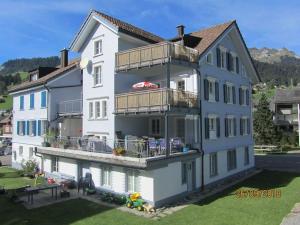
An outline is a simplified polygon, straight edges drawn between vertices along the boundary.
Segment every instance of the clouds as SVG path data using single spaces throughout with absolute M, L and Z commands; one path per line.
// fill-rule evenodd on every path
M 249 47 L 286 47 L 300 54 L 300 45 L 298 39 L 300 35 L 300 2 L 295 0 L 286 1 L 276 0 L 269 1 L 265 0 L 255 0 L 249 1 L 231 0 L 140 0 L 37 0 L 0 0 L 0 63 L 10 58 L 40 56 L 57 54 L 62 47 L 67 47 L 92 7 L 99 10 L 167 38 L 173 37 L 176 33 L 176 25 L 185 24 L 187 32 L 190 32 L 230 20 L 236 19 Z

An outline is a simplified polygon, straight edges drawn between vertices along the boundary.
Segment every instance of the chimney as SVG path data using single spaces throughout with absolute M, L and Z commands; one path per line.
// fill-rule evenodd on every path
M 181 39 L 184 35 L 184 30 L 185 26 L 183 25 L 179 25 L 175 28 L 177 28 L 178 37 L 181 37 Z
M 68 66 L 68 50 L 65 48 L 59 52 L 61 52 L 61 68 Z

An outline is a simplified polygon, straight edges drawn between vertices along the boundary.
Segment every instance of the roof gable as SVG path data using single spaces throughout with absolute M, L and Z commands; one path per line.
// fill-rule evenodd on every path
M 107 22 L 114 27 L 119 31 L 137 38 L 150 43 L 155 43 L 159 42 L 164 41 L 164 39 L 154 34 L 137 27 L 126 22 L 120 20 L 98 11 L 94 10 L 92 10 L 87 18 L 81 27 L 79 31 L 72 42 L 70 46 L 71 49 L 77 51 L 79 50 L 81 46 L 84 41 L 81 41 L 77 47 L 76 45 L 82 34 L 86 31 L 86 32 L 90 32 L 91 28 L 87 29 L 89 25 L 94 23 L 94 16 L 99 17 Z

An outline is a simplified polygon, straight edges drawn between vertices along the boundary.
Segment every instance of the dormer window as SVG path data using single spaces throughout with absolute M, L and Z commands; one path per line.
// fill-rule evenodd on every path
M 102 54 L 102 40 L 101 39 L 99 40 L 94 41 L 94 55 L 97 55 Z
M 36 73 L 31 75 L 31 79 L 29 80 L 34 81 L 38 79 L 38 74 Z
M 212 66 L 213 62 L 213 57 L 212 52 L 209 52 L 206 57 L 206 63 L 211 64 Z

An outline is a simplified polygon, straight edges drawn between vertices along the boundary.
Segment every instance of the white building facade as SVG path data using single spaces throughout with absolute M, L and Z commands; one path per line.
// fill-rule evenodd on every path
M 121 194 L 139 192 L 144 199 L 155 206 L 160 206 L 206 186 L 235 174 L 247 171 L 254 166 L 252 129 L 251 98 L 251 83 L 259 78 L 254 68 L 247 49 L 235 21 L 189 34 L 184 34 L 184 27 L 178 26 L 178 36 L 168 41 L 162 38 L 99 12 L 92 10 L 69 48 L 81 54 L 82 94 L 82 135 L 71 134 L 77 141 L 69 141 L 65 148 L 56 146 L 46 147 L 39 145 L 37 151 L 42 157 L 43 170 L 49 174 L 54 172 L 72 176 L 77 181 L 87 173 L 91 173 L 96 189 Z M 154 89 L 146 89 L 136 90 L 131 87 L 135 84 L 146 81 L 156 85 Z M 58 96 L 65 95 L 63 90 Z M 20 113 L 26 120 L 26 114 Z

